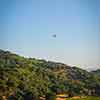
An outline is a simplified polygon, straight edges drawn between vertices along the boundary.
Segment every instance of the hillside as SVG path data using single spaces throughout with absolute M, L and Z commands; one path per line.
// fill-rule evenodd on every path
M 100 76 L 100 69 L 97 70 L 93 71 L 92 70 L 92 74 L 97 75 L 95 76 Z
M 71 67 L 67 65 L 62 63 L 58 63 L 49 61 L 41 60 L 33 58 L 25 58 L 7 51 L 0 50 L 0 96 L 2 96 L 4 95 L 8 97 L 12 95 L 14 95 L 19 100 L 23 100 L 24 97 L 25 99 L 27 95 L 33 95 L 29 97 L 33 97 L 36 99 L 34 100 L 38 100 L 38 97 L 45 95 L 46 95 L 49 93 L 55 94 L 62 93 L 66 93 L 70 96 L 79 95 L 85 95 L 96 96 L 100 96 L 100 81 L 99 74 L 100 75 L 98 71 L 93 72 L 89 72 L 85 70 L 75 67 Z M 98 75 L 96 75 L 97 73 Z

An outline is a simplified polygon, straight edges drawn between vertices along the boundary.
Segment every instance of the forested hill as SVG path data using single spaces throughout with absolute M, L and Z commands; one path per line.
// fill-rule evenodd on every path
M 85 70 L 75 67 L 71 67 L 65 64 L 53 62 L 42 60 L 37 59 L 33 58 L 25 58 L 7 51 L 0 50 L 0 96 L 5 95 L 7 96 L 14 95 L 17 97 L 15 98 L 23 98 L 28 94 L 30 94 L 34 96 L 35 100 L 38 100 L 38 97 L 41 96 L 46 95 L 49 93 L 55 94 L 62 93 L 66 93 L 70 95 L 70 96 L 79 95 L 91 95 L 95 96 L 100 95 L 100 80 L 99 75 L 95 75 L 99 72 L 89 72 Z
M 96 70 L 91 72 L 94 73 L 92 74 L 99 76 L 100 76 L 100 69 Z

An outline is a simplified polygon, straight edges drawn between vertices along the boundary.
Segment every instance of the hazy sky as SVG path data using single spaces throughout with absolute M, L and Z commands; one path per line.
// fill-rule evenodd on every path
M 100 65 L 100 45 L 99 47 L 100 41 L 100 0 L 0 0 L 0 48 L 5 50 L 9 50 L 16 53 L 21 55 L 30 57 L 41 58 L 54 61 L 58 61 L 66 63 L 66 64 L 79 66 L 87 68 L 91 68 L 96 67 Z M 52 34 L 56 34 L 57 36 L 56 38 L 52 38 Z

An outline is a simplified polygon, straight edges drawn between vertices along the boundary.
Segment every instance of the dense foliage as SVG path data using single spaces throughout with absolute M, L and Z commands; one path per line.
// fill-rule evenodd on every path
M 39 60 L 32 58 L 25 58 L 15 54 L 11 53 L 7 51 L 0 50 L 0 96 L 6 95 L 8 98 L 15 98 L 19 100 L 30 100 L 33 98 L 36 100 L 38 100 L 38 98 L 45 95 L 47 98 L 49 93 L 54 95 L 60 93 L 66 93 L 70 95 L 68 96 L 79 95 L 89 95 L 96 96 L 100 95 L 100 79 L 99 75 L 100 74 L 96 75 L 96 71 L 94 72 L 89 72 L 76 67 L 71 67 L 61 63 L 57 63 L 43 60 Z M 24 98 L 29 98 L 27 99 Z
M 100 100 L 100 97 L 94 97 L 90 96 L 88 97 L 77 99 L 78 100 Z M 68 99 L 66 100 L 76 100 L 72 98 Z

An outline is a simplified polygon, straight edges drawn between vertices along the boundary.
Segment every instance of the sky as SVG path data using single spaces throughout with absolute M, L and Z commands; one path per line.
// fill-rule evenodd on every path
M 94 69 L 100 67 L 100 45 L 99 47 L 100 41 L 100 0 L 0 0 L 0 49 L 7 50 L 18 54 L 26 57 L 30 57 L 49 60 L 51 61 L 62 62 L 69 65 L 73 66 L 77 66 L 86 69 Z M 56 33 L 56 37 L 51 37 Z

